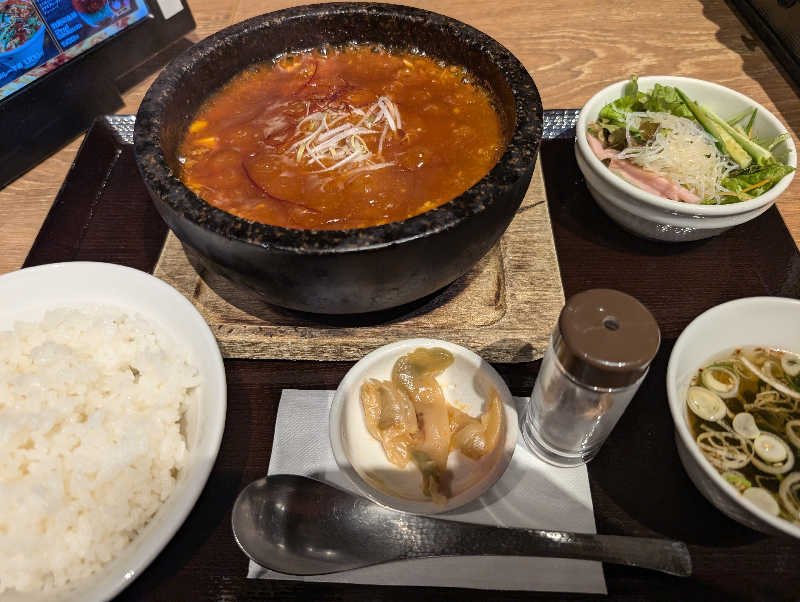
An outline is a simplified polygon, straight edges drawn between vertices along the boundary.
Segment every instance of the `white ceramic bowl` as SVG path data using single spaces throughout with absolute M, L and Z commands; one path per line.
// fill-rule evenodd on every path
M 85 262 L 47 264 L 0 276 L 0 331 L 10 330 L 16 320 L 39 321 L 47 310 L 62 307 L 85 307 L 89 305 L 113 305 L 131 313 L 138 313 L 170 335 L 174 341 L 189 350 L 192 363 L 200 369 L 203 380 L 197 406 L 186 414 L 187 464 L 180 472 L 175 489 L 137 538 L 97 574 L 73 588 L 52 593 L 48 597 L 10 592 L 0 596 L 0 602 L 27 602 L 60 599 L 95 601 L 110 599 L 135 579 L 161 551 L 187 517 L 204 487 L 217 456 L 224 428 L 226 412 L 226 380 L 221 356 L 215 339 L 208 326 L 192 304 L 173 288 L 149 274 L 119 265 Z
M 369 353 L 350 369 L 337 388 L 330 412 L 330 438 L 337 464 L 350 478 L 363 495 L 388 507 L 414 513 L 434 514 L 448 511 L 468 503 L 488 490 L 502 475 L 508 466 L 516 445 L 518 428 L 516 410 L 508 387 L 493 367 L 475 353 L 459 345 L 436 339 L 419 338 L 403 340 L 383 346 Z M 504 430 L 495 449 L 476 462 L 456 452 L 450 454 L 447 467 L 453 476 L 453 486 L 457 493 L 443 507 L 423 498 L 421 491 L 421 475 L 412 461 L 403 470 L 388 462 L 380 443 L 371 436 L 367 430 L 360 398 L 360 387 L 369 377 L 390 381 L 392 367 L 399 357 L 420 347 L 442 347 L 453 354 L 454 362 L 437 379 L 443 390 L 446 401 L 477 417 L 484 409 L 492 387 L 497 390 L 504 407 Z M 403 496 L 387 494 L 386 486 L 390 486 Z M 379 490 L 376 477 L 384 480 L 385 486 Z
M 645 238 L 673 242 L 697 240 L 717 235 L 732 227 L 753 219 L 768 209 L 791 183 L 794 172 L 784 178 L 765 194 L 750 200 L 727 205 L 696 205 L 669 200 L 637 188 L 611 172 L 592 152 L 586 138 L 587 124 L 596 119 L 603 106 L 621 96 L 629 79 L 611 85 L 594 95 L 581 110 L 576 127 L 576 158 L 591 195 L 606 214 L 624 228 Z M 762 138 L 773 137 L 789 130 L 772 114 L 759 104 L 740 93 L 714 83 L 696 79 L 671 76 L 646 76 L 638 79 L 640 89 L 648 91 L 657 83 L 678 87 L 690 97 L 725 117 L 736 115 L 748 108 L 758 108 L 754 131 Z M 788 164 L 797 168 L 795 141 L 791 138 L 774 149 L 774 153 L 782 153 L 788 148 Z
M 676 430 L 676 443 L 681 461 L 691 479 L 703 495 L 722 512 L 742 524 L 763 532 L 773 534 L 787 534 L 800 539 L 800 526 L 769 514 L 740 495 L 737 490 L 723 479 L 701 453 L 689 430 L 686 397 L 690 381 L 699 368 L 719 354 L 744 346 L 765 346 L 797 351 L 800 347 L 800 300 L 775 297 L 753 297 L 728 302 L 709 309 L 690 323 L 678 338 L 670 356 L 666 380 L 669 403 Z

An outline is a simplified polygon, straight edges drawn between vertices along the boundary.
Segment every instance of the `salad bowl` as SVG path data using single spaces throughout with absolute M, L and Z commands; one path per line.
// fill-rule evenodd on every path
M 583 175 L 590 193 L 601 209 L 613 220 L 625 229 L 645 238 L 671 242 L 691 241 L 712 237 L 758 216 L 770 208 L 791 183 L 794 172 L 784 177 L 767 192 L 751 199 L 729 204 L 713 205 L 696 204 L 674 201 L 640 189 L 612 172 L 592 151 L 586 135 L 590 122 L 596 120 L 601 109 L 607 104 L 623 96 L 629 80 L 623 80 L 607 87 L 596 94 L 583 106 L 577 122 L 575 152 L 578 166 Z M 697 79 L 672 76 L 649 76 L 638 78 L 639 90 L 649 91 L 656 83 L 681 89 L 691 99 L 727 119 L 751 109 L 757 109 L 753 130 L 760 138 L 772 138 L 788 130 L 772 113 L 743 94 L 714 83 Z M 796 149 L 793 138 L 789 137 L 773 150 L 774 154 L 785 158 L 785 163 L 793 168 L 797 166 Z

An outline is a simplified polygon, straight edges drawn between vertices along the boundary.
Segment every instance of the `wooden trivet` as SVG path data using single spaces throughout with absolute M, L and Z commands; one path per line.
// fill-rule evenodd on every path
M 240 289 L 221 276 L 207 272 L 199 274 L 192 265 L 192 250 L 188 255 L 178 239 L 170 232 L 153 273 L 180 291 L 196 306 L 215 334 L 225 357 L 259 359 L 326 360 L 356 360 L 381 345 L 403 338 L 424 337 L 443 339 L 468 347 L 490 362 L 523 362 L 541 358 L 564 300 L 541 170 L 537 167 L 523 203 L 502 239 L 472 270 L 443 290 L 417 304 L 394 312 L 383 312 L 379 316 L 323 317 L 290 311 L 267 304 L 252 293 Z

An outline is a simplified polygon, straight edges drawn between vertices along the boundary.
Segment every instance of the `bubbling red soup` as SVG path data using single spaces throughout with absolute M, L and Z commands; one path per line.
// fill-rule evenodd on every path
M 373 226 L 406 219 L 444 204 L 472 186 L 490 171 L 505 149 L 504 129 L 490 94 L 464 69 L 420 54 L 391 51 L 382 47 L 358 45 L 292 54 L 246 69 L 206 101 L 194 116 L 179 147 L 180 179 L 195 193 L 214 206 L 238 216 L 263 223 L 297 229 L 347 229 Z

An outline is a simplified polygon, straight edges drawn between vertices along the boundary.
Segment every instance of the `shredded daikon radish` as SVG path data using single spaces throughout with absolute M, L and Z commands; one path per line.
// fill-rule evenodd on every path
M 616 156 L 620 159 L 627 159 L 641 167 L 659 174 L 691 191 L 704 200 L 717 199 L 729 192 L 721 184 L 722 180 L 732 171 L 738 168 L 736 164 L 717 149 L 714 139 L 698 124 L 688 119 L 661 112 L 632 112 L 627 114 L 626 127 L 628 146 Z M 636 146 L 631 136 L 631 129 L 638 130 L 643 122 L 652 122 L 660 124 L 654 135 L 642 146 Z

